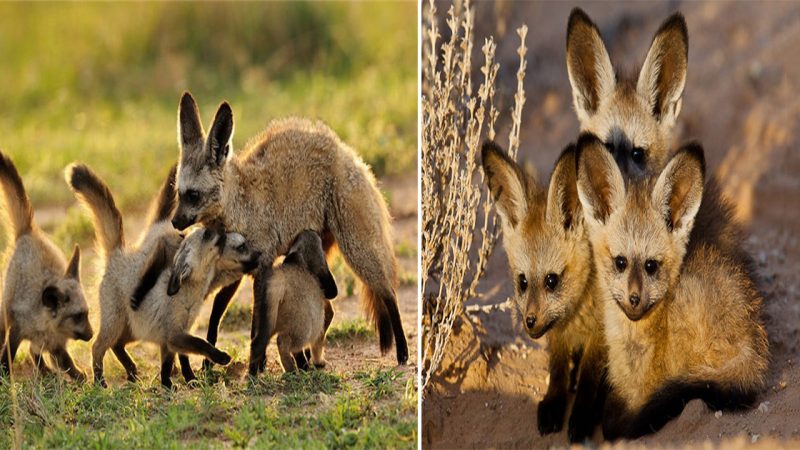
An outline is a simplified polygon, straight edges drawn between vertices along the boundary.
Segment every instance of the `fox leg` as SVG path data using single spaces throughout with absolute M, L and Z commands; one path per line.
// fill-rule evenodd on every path
M 290 344 L 291 339 L 288 338 L 283 335 L 279 335 L 277 339 L 277 345 L 281 361 L 282 366 L 285 372 L 293 372 L 298 369 Z
M 8 340 L 4 348 L 2 348 L 2 356 L 0 356 L 0 370 L 4 373 L 9 373 L 11 369 L 17 351 L 22 339 L 16 327 L 12 324 L 8 330 Z
M 569 370 L 569 356 L 565 349 L 551 348 L 549 373 L 550 377 L 548 389 L 543 399 L 538 405 L 537 414 L 538 429 L 541 435 L 558 432 L 562 429 L 563 425 L 567 402 Z
M 196 380 L 196 377 L 190 363 L 188 356 L 184 354 L 179 354 L 178 358 L 179 360 L 181 372 L 184 379 L 187 383 Z M 203 361 L 208 361 L 207 359 Z
M 167 345 L 170 352 L 182 354 L 200 354 L 211 360 L 216 364 L 227 365 L 231 360 L 230 355 L 218 349 L 203 339 L 185 333 L 181 333 L 170 338 Z M 188 357 L 186 360 L 188 367 Z
M 112 348 L 113 352 L 126 371 L 127 379 L 130 382 L 135 383 L 138 378 L 138 370 L 136 365 L 126 350 L 124 342 L 117 342 Z
M 168 389 L 172 388 L 171 374 L 174 366 L 175 353 L 171 352 L 166 345 L 162 345 L 161 350 L 161 359 L 162 363 L 160 373 L 160 378 L 162 386 Z
M 597 399 L 604 375 L 604 359 L 602 354 L 591 345 L 585 352 L 580 363 L 576 394 L 568 424 L 568 435 L 571 442 L 582 442 L 593 434 L 597 418 L 596 411 Z
M 50 352 L 54 356 L 57 365 L 61 370 L 65 370 L 68 376 L 76 381 L 85 382 L 86 378 L 86 375 L 76 367 L 70 355 L 64 347 L 59 347 Z
M 219 328 L 223 315 L 239 287 L 241 280 L 240 279 L 224 287 L 216 294 L 210 316 L 206 340 L 212 345 L 216 345 L 217 341 Z M 202 366 L 204 370 L 210 369 L 212 365 L 211 360 L 205 359 Z
M 248 372 L 250 376 L 256 376 L 266 368 L 266 349 L 270 338 L 274 331 L 273 327 L 276 318 L 271 316 L 277 313 L 269 304 L 268 282 L 273 270 L 268 264 L 262 263 L 257 272 L 253 283 L 254 295 L 254 300 L 251 333 L 251 338 L 250 359 Z M 262 257 L 262 261 L 268 261 Z

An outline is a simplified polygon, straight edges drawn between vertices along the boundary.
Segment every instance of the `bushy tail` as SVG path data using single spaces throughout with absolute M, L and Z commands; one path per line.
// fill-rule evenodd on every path
M 87 166 L 83 164 L 75 163 L 67 167 L 65 174 L 66 180 L 74 192 L 79 201 L 85 205 L 92 212 L 94 226 L 97 238 L 105 255 L 124 245 L 124 238 L 122 217 L 115 203 L 112 193 L 106 184 Z
M 0 181 L 5 197 L 6 208 L 8 213 L 9 229 L 13 229 L 15 239 L 30 232 L 33 226 L 33 210 L 29 199 L 27 195 L 20 176 L 14 164 L 8 156 L 0 151 Z
M 173 212 L 177 203 L 176 177 L 177 169 L 177 163 L 171 167 L 167 177 L 163 183 L 156 198 L 153 202 L 148 218 L 148 224 L 151 225 L 160 222 L 170 220 Z

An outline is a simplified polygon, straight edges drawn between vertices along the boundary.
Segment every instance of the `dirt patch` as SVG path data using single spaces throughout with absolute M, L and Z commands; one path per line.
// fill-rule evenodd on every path
M 675 143 L 698 138 L 705 146 L 708 168 L 719 177 L 751 234 L 746 244 L 758 263 L 759 283 L 765 295 L 764 319 L 769 335 L 772 358 L 767 389 L 752 410 L 736 413 L 708 411 L 700 401 L 690 401 L 682 415 L 656 434 L 636 441 L 617 443 L 614 447 L 731 447 L 790 448 L 800 446 L 800 273 L 800 177 L 800 137 L 797 132 L 800 119 L 800 66 L 795 48 L 800 40 L 800 5 L 789 3 L 750 4 L 686 3 L 656 4 L 588 4 L 585 9 L 598 24 L 613 60 L 622 68 L 634 67 L 642 61 L 658 24 L 677 8 L 685 14 L 689 29 L 689 72 Z M 459 318 L 440 376 L 434 379 L 434 388 L 425 399 L 422 417 L 422 442 L 425 447 L 444 448 L 524 447 L 539 448 L 569 445 L 565 432 L 540 438 L 536 426 L 536 408 L 548 385 L 546 343 L 526 338 L 505 299 L 513 293 L 505 255 L 499 243 L 479 288 L 481 296 L 467 303 L 471 312 Z M 518 40 L 514 30 L 524 23 L 528 25 L 528 70 L 525 82 L 527 97 L 521 135 L 520 162 L 545 178 L 561 149 L 576 136 L 578 130 L 565 66 L 564 39 L 571 4 L 552 2 L 534 4 L 503 2 L 493 5 L 477 4 L 477 43 L 490 33 L 498 40 L 500 111 L 509 109 L 513 101 Z M 506 136 L 510 124 L 501 122 L 499 136 Z M 598 429 L 592 444 L 603 442 Z

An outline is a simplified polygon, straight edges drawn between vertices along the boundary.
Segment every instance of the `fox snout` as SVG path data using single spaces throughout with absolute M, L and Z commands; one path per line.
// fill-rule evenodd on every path
M 185 215 L 176 213 L 171 222 L 174 228 L 180 231 L 184 230 L 196 222 L 196 217 L 188 217 Z
M 244 273 L 250 273 L 256 269 L 259 265 L 259 261 L 261 256 L 261 252 L 256 251 L 251 258 L 243 263 L 243 269 Z
M 77 333 L 76 332 L 75 338 L 82 341 L 86 341 L 86 342 L 90 341 L 93 336 L 93 330 L 90 325 L 86 325 L 88 326 L 83 330 Z
M 533 307 L 529 307 L 525 313 L 524 318 L 524 323 L 526 331 L 531 338 L 538 339 L 542 337 L 555 323 L 555 319 L 547 320 Z

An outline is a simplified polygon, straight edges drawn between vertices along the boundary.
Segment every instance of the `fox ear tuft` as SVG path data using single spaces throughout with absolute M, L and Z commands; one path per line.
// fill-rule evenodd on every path
M 573 100 L 579 121 L 583 122 L 596 113 L 600 103 L 603 99 L 611 95 L 616 84 L 616 76 L 609 56 L 598 29 L 585 12 L 579 8 L 575 8 L 570 15 L 567 30 L 567 42 L 566 55 L 569 81 L 572 87 Z
M 580 202 L 578 197 L 576 176 L 575 145 L 571 143 L 562 153 L 556 163 L 550 182 L 548 191 L 546 215 L 548 222 L 556 222 L 563 225 L 565 230 L 573 229 L 580 219 Z
M 496 203 L 497 210 L 502 218 L 503 227 L 515 228 L 523 219 L 526 215 L 528 210 L 527 199 L 527 185 L 528 181 L 521 169 L 498 145 L 491 141 L 486 141 L 482 148 L 482 163 L 490 192 Z
M 75 245 L 72 255 L 65 273 L 65 277 L 80 281 L 80 247 L 77 245 Z
M 195 100 L 187 90 L 181 98 L 179 106 L 178 119 L 178 136 L 180 147 L 196 143 L 202 140 L 204 133 L 199 113 L 199 110 Z
M 661 212 L 669 230 L 687 242 L 702 200 L 705 171 L 704 153 L 702 147 L 695 143 L 690 143 L 680 149 L 670 161 L 659 176 L 653 189 L 652 198 L 653 206 Z
M 687 74 L 688 58 L 688 34 L 687 27 L 684 17 L 679 13 L 675 13 L 662 24 L 654 37 L 646 58 L 639 75 L 637 83 L 637 92 L 647 100 L 653 115 L 662 123 L 673 126 L 680 112 L 682 97 Z
M 578 140 L 577 149 L 577 191 L 584 213 L 583 217 L 590 226 L 597 227 L 604 225 L 611 214 L 623 206 L 625 195 L 625 187 L 621 172 L 612 156 L 597 137 L 584 132 Z
M 230 106 L 227 102 L 223 102 L 219 107 L 216 113 L 208 138 L 208 146 L 212 163 L 218 166 L 222 166 L 226 160 L 230 152 L 232 138 L 234 130 L 233 114 Z

